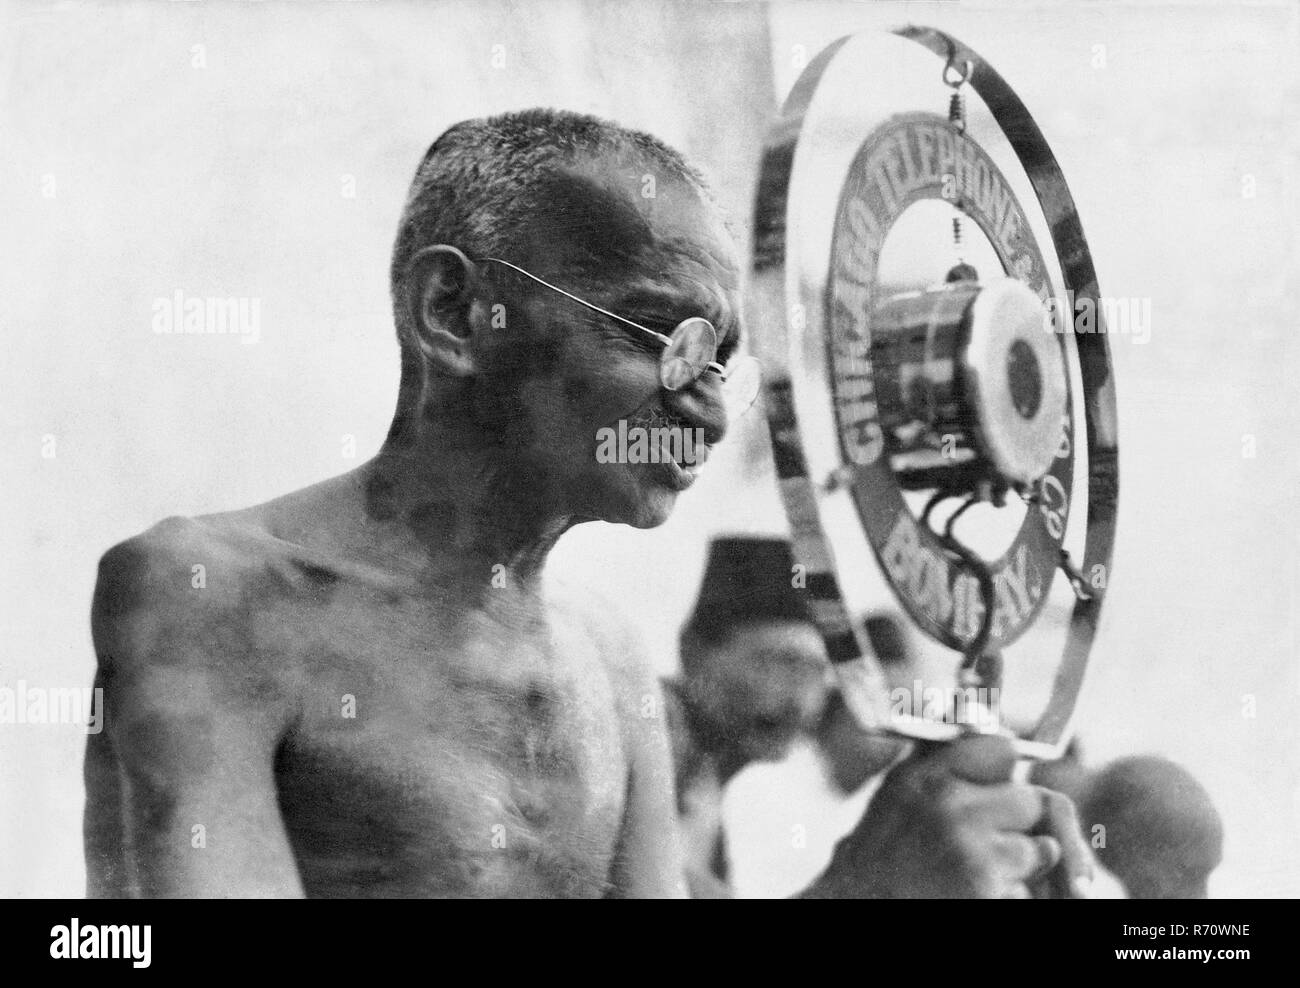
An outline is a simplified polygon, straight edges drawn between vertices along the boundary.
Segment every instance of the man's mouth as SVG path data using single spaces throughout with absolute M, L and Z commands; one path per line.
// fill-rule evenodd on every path
M 668 478 L 669 486 L 680 492 L 686 490 L 696 482 L 709 452 L 708 446 L 701 442 L 685 446 L 679 441 L 674 445 L 665 431 L 661 436 L 659 451 L 659 465 L 665 469 L 661 473 Z M 679 436 L 685 434 L 686 427 L 676 423 L 673 428 Z
M 709 447 L 704 441 L 704 430 L 691 428 L 680 420 L 656 408 L 627 420 L 620 430 L 620 436 L 625 429 L 630 440 L 649 440 L 649 448 L 642 446 L 641 462 L 655 481 L 677 492 L 684 491 L 695 483 L 709 454 Z M 637 464 L 637 457 L 628 461 Z
M 663 478 L 666 485 L 679 492 L 684 491 L 694 484 L 698 476 L 700 465 L 686 466 L 668 458 L 658 464 L 652 465 L 656 478 Z

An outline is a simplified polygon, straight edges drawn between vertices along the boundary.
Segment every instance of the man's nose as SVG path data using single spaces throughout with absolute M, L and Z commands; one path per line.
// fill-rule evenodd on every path
M 703 429 L 705 444 L 712 446 L 721 441 L 727 432 L 728 420 L 722 392 L 721 381 L 717 374 L 707 371 L 689 386 L 675 391 L 664 389 L 666 407 L 685 420 L 690 427 Z

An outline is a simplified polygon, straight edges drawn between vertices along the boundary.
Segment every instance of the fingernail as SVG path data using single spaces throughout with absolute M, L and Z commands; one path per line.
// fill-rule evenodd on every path
M 1079 875 L 1074 878 L 1071 884 L 1072 891 L 1076 898 L 1087 899 L 1091 897 L 1091 893 L 1093 886 L 1093 879 L 1083 875 Z

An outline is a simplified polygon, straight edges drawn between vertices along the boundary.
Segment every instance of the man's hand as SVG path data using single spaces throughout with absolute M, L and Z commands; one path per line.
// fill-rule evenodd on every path
M 1091 858 L 1068 798 L 1036 786 L 1011 781 L 1016 758 L 1008 739 L 983 734 L 940 745 L 927 745 L 891 770 L 856 829 L 840 842 L 826 872 L 805 895 L 818 897 L 925 898 L 945 897 L 1028 898 L 1034 893 L 1083 898 L 1092 873 Z

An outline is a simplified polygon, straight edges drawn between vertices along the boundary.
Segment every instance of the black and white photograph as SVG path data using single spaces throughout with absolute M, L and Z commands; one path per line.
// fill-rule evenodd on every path
M 0 557 L 0 899 L 64 901 L 61 924 L 24 951 L 148 967 L 149 930 L 93 926 L 77 900 L 663 898 L 1250 900 L 1300 897 L 1300 441 L 1300 3 L 558 0 L 67 2 L 0 1 L 0 413 L 4 441 Z M 1134 903 L 1093 940 L 1100 956 L 1249 961 L 1250 929 L 1223 903 L 1196 929 Z

